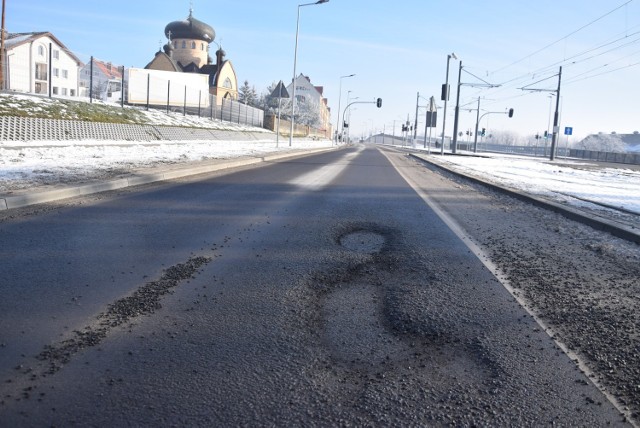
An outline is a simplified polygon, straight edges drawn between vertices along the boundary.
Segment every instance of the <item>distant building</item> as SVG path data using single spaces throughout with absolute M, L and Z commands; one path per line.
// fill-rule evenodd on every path
M 83 66 L 80 71 L 79 81 L 80 97 L 89 97 L 91 95 L 94 99 L 98 99 L 107 102 L 120 102 L 122 95 L 122 67 L 116 66 L 109 62 L 105 62 L 93 59 L 93 66 L 91 61 Z M 90 90 L 91 82 L 93 86 L 93 91 Z M 90 78 L 93 70 L 93 80 Z
M 323 95 L 324 88 L 321 86 L 314 86 L 311 82 L 309 77 L 301 74 L 286 88 L 289 94 L 293 94 L 293 88 L 295 83 L 296 103 L 307 103 L 317 109 L 320 122 L 319 127 L 320 129 L 329 131 L 331 127 L 330 118 L 330 110 L 328 106 L 328 100 Z
M 226 53 L 220 47 L 216 52 L 215 64 L 209 54 L 210 43 L 215 40 L 215 31 L 211 26 L 194 18 L 192 9 L 186 20 L 170 22 L 165 28 L 165 32 L 168 42 L 161 50 L 157 52 L 153 60 L 145 67 L 146 69 L 185 73 L 194 73 L 205 74 L 209 76 L 209 93 L 218 97 L 218 104 L 223 99 L 238 100 L 238 83 L 236 73 L 231 62 L 225 59 Z
M 33 33 L 8 33 L 5 43 L 5 56 L 3 63 L 6 64 L 5 89 L 21 92 L 68 97 L 77 97 L 79 93 L 79 69 L 83 64 L 67 47 L 50 32 L 35 32 Z
M 640 132 L 637 131 L 631 134 L 605 133 L 591 134 L 579 142 L 575 146 L 576 148 L 595 151 L 627 153 L 640 153 Z

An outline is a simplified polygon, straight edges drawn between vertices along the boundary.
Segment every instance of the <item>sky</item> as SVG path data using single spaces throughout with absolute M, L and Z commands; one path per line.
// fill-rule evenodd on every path
M 459 66 L 462 61 L 459 131 L 475 128 L 478 97 L 481 114 L 488 112 L 479 125 L 490 132 L 511 131 L 528 138 L 549 128 L 555 103 L 559 66 L 563 67 L 560 103 L 560 134 L 567 127 L 573 127 L 572 142 L 595 132 L 631 133 L 640 129 L 640 0 L 539 0 L 532 2 L 505 0 L 405 0 L 394 2 L 375 0 L 331 0 L 323 4 L 298 7 L 299 1 L 144 0 L 99 2 L 80 0 L 6 0 L 6 27 L 9 32 L 50 31 L 83 61 L 93 57 L 128 67 L 144 67 L 165 42 L 164 27 L 170 22 L 187 18 L 192 4 L 194 17 L 214 27 L 217 43 L 222 45 L 235 68 L 240 84 L 246 80 L 262 94 L 272 82 L 292 80 L 297 15 L 300 11 L 297 71 L 310 77 L 312 84 L 323 87 L 335 125 L 339 103 L 344 110 L 348 99 L 368 102 L 380 97 L 384 105 L 358 104 L 351 106 L 351 135 L 382 131 L 399 134 L 402 121 L 415 121 L 417 93 L 419 97 L 419 129 L 422 134 L 428 99 L 433 95 L 441 108 L 441 85 L 445 82 L 448 55 L 454 53 L 460 60 L 449 60 L 451 96 L 447 104 L 446 135 L 452 135 Z M 443 113 L 440 109 L 435 133 L 441 134 Z M 513 119 L 502 113 L 513 107 Z M 476 86 L 487 83 L 501 86 L 490 88 Z M 534 93 L 520 88 L 543 89 Z

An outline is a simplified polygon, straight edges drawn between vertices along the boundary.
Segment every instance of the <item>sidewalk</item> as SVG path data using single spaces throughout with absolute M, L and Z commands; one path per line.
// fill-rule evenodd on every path
M 339 149 L 333 146 L 329 148 L 308 149 L 310 150 L 296 149 L 256 156 L 245 156 L 229 159 L 216 159 L 159 165 L 151 167 L 131 169 L 129 174 L 121 171 L 114 171 L 111 175 L 107 172 L 101 174 L 101 178 L 66 185 L 60 184 L 7 191 L 0 195 L 0 211 L 18 208 L 70 198 L 157 182 L 247 166 L 263 164 L 267 162 L 298 158 L 327 151 Z

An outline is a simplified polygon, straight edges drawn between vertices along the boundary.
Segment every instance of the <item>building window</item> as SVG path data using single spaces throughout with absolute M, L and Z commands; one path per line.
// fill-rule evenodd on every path
M 75 89 L 70 89 L 70 95 L 71 97 L 75 97 L 76 96 L 76 92 Z
M 197 42 L 193 41 L 191 43 L 191 49 L 196 49 L 196 43 Z
M 68 93 L 67 88 L 62 88 L 61 91 L 61 95 L 66 96 L 67 96 Z
M 186 47 L 186 41 L 182 41 L 182 48 L 185 49 Z
M 52 91 L 54 95 L 58 95 L 59 91 L 58 87 L 54 87 L 53 86 Z
M 227 77 L 224 82 L 223 87 L 225 88 L 232 89 L 233 87 L 231 80 Z
M 58 50 L 53 50 L 52 54 L 54 59 L 59 59 L 59 57 L 60 51 Z
M 201 43 L 201 51 L 204 51 L 205 50 L 204 43 Z
M 53 68 L 53 76 L 55 77 L 59 77 L 59 69 L 57 68 Z
M 47 69 L 48 69 L 47 64 L 41 63 L 36 63 L 35 75 L 35 79 L 38 80 L 44 80 L 44 81 L 48 80 L 48 76 Z
M 68 70 L 64 70 L 63 68 L 62 72 L 62 76 L 64 79 L 68 79 Z
M 38 46 L 38 55 L 40 56 L 44 56 L 45 54 L 45 50 L 43 46 Z

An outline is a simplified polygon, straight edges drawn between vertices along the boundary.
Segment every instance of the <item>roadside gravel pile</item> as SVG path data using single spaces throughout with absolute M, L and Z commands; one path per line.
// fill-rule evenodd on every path
M 137 317 L 151 314 L 162 307 L 160 302 L 161 297 L 169 293 L 183 281 L 193 277 L 200 268 L 210 262 L 211 258 L 203 257 L 193 257 L 186 261 L 166 269 L 161 277 L 154 281 L 148 282 L 130 295 L 110 304 L 105 312 L 99 315 L 96 326 L 88 326 L 82 331 L 74 331 L 74 337 L 46 347 L 36 358 L 49 364 L 48 373 L 52 374 L 61 369 L 64 364 L 68 363 L 73 355 L 85 348 L 97 345 L 106 338 L 110 330 L 124 324 Z

